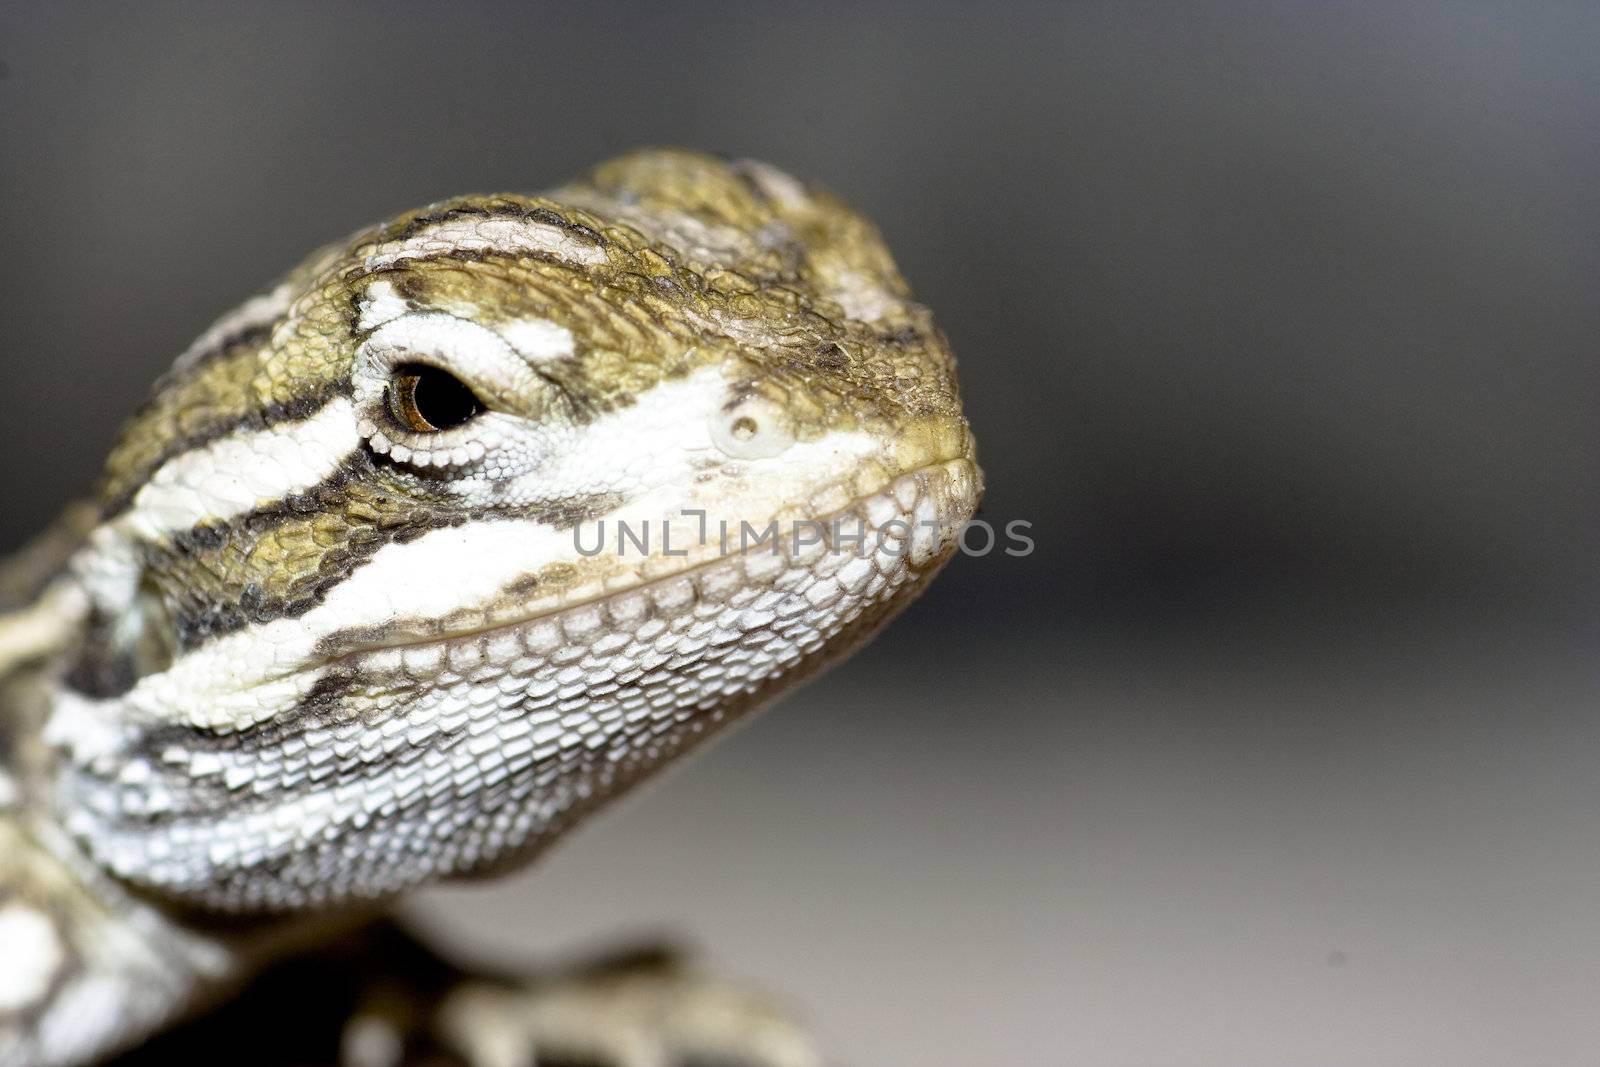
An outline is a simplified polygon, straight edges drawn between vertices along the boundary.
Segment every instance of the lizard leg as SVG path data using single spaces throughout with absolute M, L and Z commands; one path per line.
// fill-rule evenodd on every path
M 416 1060 L 415 1049 L 428 1046 L 471 1067 L 684 1067 L 715 1064 L 719 1067 L 818 1067 L 821 1061 L 809 1036 L 767 998 L 696 972 L 670 952 L 650 951 L 541 979 L 511 980 L 465 977 L 419 1012 L 417 1001 L 395 986 L 375 990 L 346 1028 L 341 1057 L 346 1067 L 393 1067 Z
M 438 1021 L 441 1040 L 475 1067 L 553 1067 L 557 1063 L 579 1063 L 601 1067 L 686 1067 L 692 1063 L 748 1067 L 818 1067 L 821 1061 L 810 1038 L 778 1008 L 761 996 L 670 962 L 648 961 L 636 966 L 612 967 L 555 981 L 514 988 L 479 983 L 462 986 L 443 1003 Z

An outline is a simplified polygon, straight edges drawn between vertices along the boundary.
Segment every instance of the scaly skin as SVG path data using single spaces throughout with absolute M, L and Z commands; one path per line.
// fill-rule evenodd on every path
M 17 610 L 0 618 L 0 805 L 0 1067 L 89 1063 L 217 1000 L 266 962 L 422 883 L 522 864 L 587 814 L 787 686 L 857 646 L 921 588 L 948 556 L 981 488 L 949 350 L 926 309 L 914 303 L 870 223 L 830 196 L 763 165 L 658 149 L 618 158 L 544 197 L 466 197 L 410 213 L 317 254 L 274 289 L 222 320 L 176 362 L 110 455 L 100 496 L 0 583 Z

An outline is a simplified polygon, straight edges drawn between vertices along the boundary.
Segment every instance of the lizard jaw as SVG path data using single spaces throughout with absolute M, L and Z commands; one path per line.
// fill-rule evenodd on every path
M 772 543 L 698 555 L 692 550 L 680 560 L 648 560 L 637 580 L 585 595 L 555 597 L 531 609 L 527 600 L 513 599 L 485 610 L 478 622 L 451 625 L 449 620 L 398 621 L 395 626 L 411 630 L 399 639 L 329 641 L 323 667 L 370 660 L 371 656 L 403 656 L 407 649 L 424 649 L 486 638 L 517 629 L 555 624 L 556 620 L 584 611 L 603 611 L 626 598 L 644 596 L 656 600 L 682 597 L 672 583 L 696 582 L 718 567 L 753 568 L 758 576 L 772 571 L 775 565 L 763 562 L 763 555 L 777 561 L 805 564 L 827 555 L 866 558 L 880 540 L 887 555 L 904 557 L 912 569 L 932 571 L 948 559 L 962 524 L 973 514 L 982 491 L 981 474 L 971 459 L 957 458 L 920 466 L 873 491 L 851 499 L 846 505 L 815 517 L 795 515 L 774 522 L 792 533 Z M 797 547 L 792 528 L 803 526 L 817 537 Z M 855 545 L 855 532 L 865 530 L 866 542 Z M 713 540 L 699 545 L 701 549 L 719 547 Z M 845 544 L 835 543 L 840 530 Z

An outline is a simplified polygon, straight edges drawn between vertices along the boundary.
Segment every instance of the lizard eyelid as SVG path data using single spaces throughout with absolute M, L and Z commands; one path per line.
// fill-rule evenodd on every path
M 540 375 L 500 334 L 472 321 L 436 312 L 418 312 L 387 321 L 363 341 L 357 356 L 357 402 L 387 405 L 396 429 L 413 434 L 438 433 L 467 421 L 459 417 L 468 405 L 461 393 L 464 389 L 476 398 L 479 411 L 499 411 L 528 419 L 541 419 L 555 384 Z M 448 409 L 441 423 L 424 417 L 419 422 L 406 407 L 402 393 L 414 386 L 419 398 L 425 389 Z M 405 390 L 394 389 L 396 383 L 413 376 L 423 381 L 406 383 Z M 451 386 L 452 381 L 461 383 L 461 389 Z

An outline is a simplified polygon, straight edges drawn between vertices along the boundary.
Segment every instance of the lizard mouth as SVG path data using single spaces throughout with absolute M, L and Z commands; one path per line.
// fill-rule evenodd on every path
M 652 556 L 621 581 L 596 583 L 534 599 L 514 587 L 489 607 L 464 615 L 434 620 L 397 620 L 378 638 L 369 631 L 330 635 L 318 647 L 322 664 L 336 667 L 359 659 L 364 667 L 377 666 L 372 660 L 388 660 L 403 673 L 419 678 L 437 676 L 440 654 L 458 649 L 465 661 L 474 661 L 473 649 L 490 656 L 489 641 L 516 634 L 525 652 L 544 654 L 588 644 L 596 630 L 639 626 L 652 617 L 670 616 L 699 604 L 735 604 L 782 585 L 811 579 L 807 601 L 821 600 L 819 585 L 868 601 L 875 597 L 874 580 L 892 569 L 929 576 L 952 555 L 962 524 L 972 515 L 982 491 L 981 473 L 972 459 L 960 458 L 920 466 L 826 513 L 782 515 L 772 523 L 781 535 L 752 544 L 735 525 L 731 544 L 714 536 L 680 557 Z

